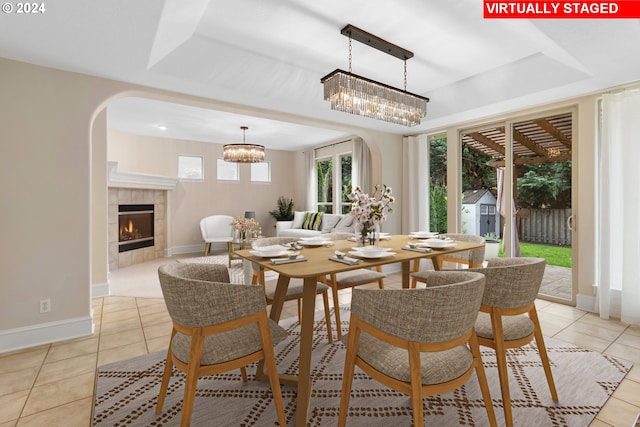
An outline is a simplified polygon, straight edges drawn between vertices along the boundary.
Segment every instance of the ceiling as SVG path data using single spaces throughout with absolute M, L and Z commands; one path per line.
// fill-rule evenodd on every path
M 122 99 L 108 106 L 109 126 L 135 133 L 221 143 L 241 141 L 240 126 L 248 125 L 247 142 L 262 144 L 271 149 L 293 150 L 342 138 L 354 132 L 347 125 L 398 134 L 415 134 L 457 123 L 569 98 L 640 80 L 640 21 L 636 19 L 509 20 L 483 19 L 482 0 L 406 0 L 399 2 L 376 0 L 281 0 L 274 2 L 255 0 L 163 0 L 58 0 L 46 3 L 46 12 L 37 16 L 0 15 L 0 56 L 8 58 L 216 100 L 214 104 L 229 106 L 215 111 L 142 99 Z M 337 68 L 348 68 L 348 41 L 339 30 L 349 23 L 415 53 L 408 63 L 408 90 L 430 98 L 428 115 L 419 126 L 410 128 L 330 110 L 323 98 L 320 78 Z M 353 73 L 397 87 L 403 86 L 403 61 L 354 41 L 353 46 Z

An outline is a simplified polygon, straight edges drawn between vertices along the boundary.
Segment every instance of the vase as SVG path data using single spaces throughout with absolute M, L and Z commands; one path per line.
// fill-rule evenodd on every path
M 376 246 L 379 235 L 379 224 L 370 221 L 366 221 L 362 223 L 356 223 L 356 236 L 359 246 L 364 246 L 369 245 Z

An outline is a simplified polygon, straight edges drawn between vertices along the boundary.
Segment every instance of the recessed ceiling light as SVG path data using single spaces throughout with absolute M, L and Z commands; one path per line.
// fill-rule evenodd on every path
M 156 125 L 157 128 L 163 131 L 167 130 L 168 129 L 166 125 Z

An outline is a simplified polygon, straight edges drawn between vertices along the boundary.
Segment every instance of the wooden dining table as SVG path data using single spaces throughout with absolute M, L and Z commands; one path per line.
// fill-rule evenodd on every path
M 430 253 L 403 249 L 410 242 L 415 244 L 418 240 L 412 240 L 406 235 L 393 235 L 388 239 L 379 241 L 378 246 L 390 248 L 394 255 L 375 259 L 364 259 L 356 265 L 350 265 L 330 260 L 336 250 L 347 253 L 357 246 L 356 242 L 346 240 L 332 241 L 317 247 L 305 247 L 300 253 L 306 261 L 277 264 L 272 264 L 270 259 L 254 256 L 249 249 L 236 250 L 235 254 L 244 259 L 245 264 L 254 263 L 263 268 L 267 268 L 278 273 L 278 280 L 270 314 L 272 321 L 279 322 L 288 287 L 291 278 L 298 278 L 303 280 L 302 316 L 300 330 L 300 347 L 299 370 L 297 376 L 280 375 L 281 383 L 297 385 L 296 426 L 306 426 L 312 387 L 311 362 L 317 279 L 329 274 L 364 268 L 397 263 L 401 263 L 402 287 L 409 288 L 410 282 L 411 262 L 422 258 L 431 259 L 436 270 L 442 268 L 440 256 L 481 247 L 483 244 L 457 241 L 453 242 L 455 246 L 444 249 L 432 249 Z M 356 258 L 349 253 L 349 257 Z M 248 269 L 245 267 L 245 276 Z

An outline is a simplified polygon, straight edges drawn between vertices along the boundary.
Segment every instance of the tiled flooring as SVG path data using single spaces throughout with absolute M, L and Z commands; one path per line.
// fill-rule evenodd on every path
M 162 299 L 121 297 L 114 296 L 93 300 L 96 329 L 95 335 L 88 337 L 0 355 L 0 427 L 29 426 L 67 427 L 91 425 L 91 409 L 96 369 L 100 365 L 166 349 L 171 328 L 171 324 Z M 564 305 L 538 300 L 537 304 L 544 334 L 589 349 L 630 361 L 636 364 L 590 426 L 630 426 L 640 410 L 640 327 L 627 325 L 614 321 L 605 321 L 592 314 Z M 282 318 L 296 316 L 296 302 L 287 302 Z M 387 288 L 400 287 L 400 276 L 394 273 L 386 281 Z M 157 263 L 150 263 L 150 268 L 142 273 L 147 281 L 156 275 Z M 341 304 L 349 304 L 350 291 L 341 291 Z

